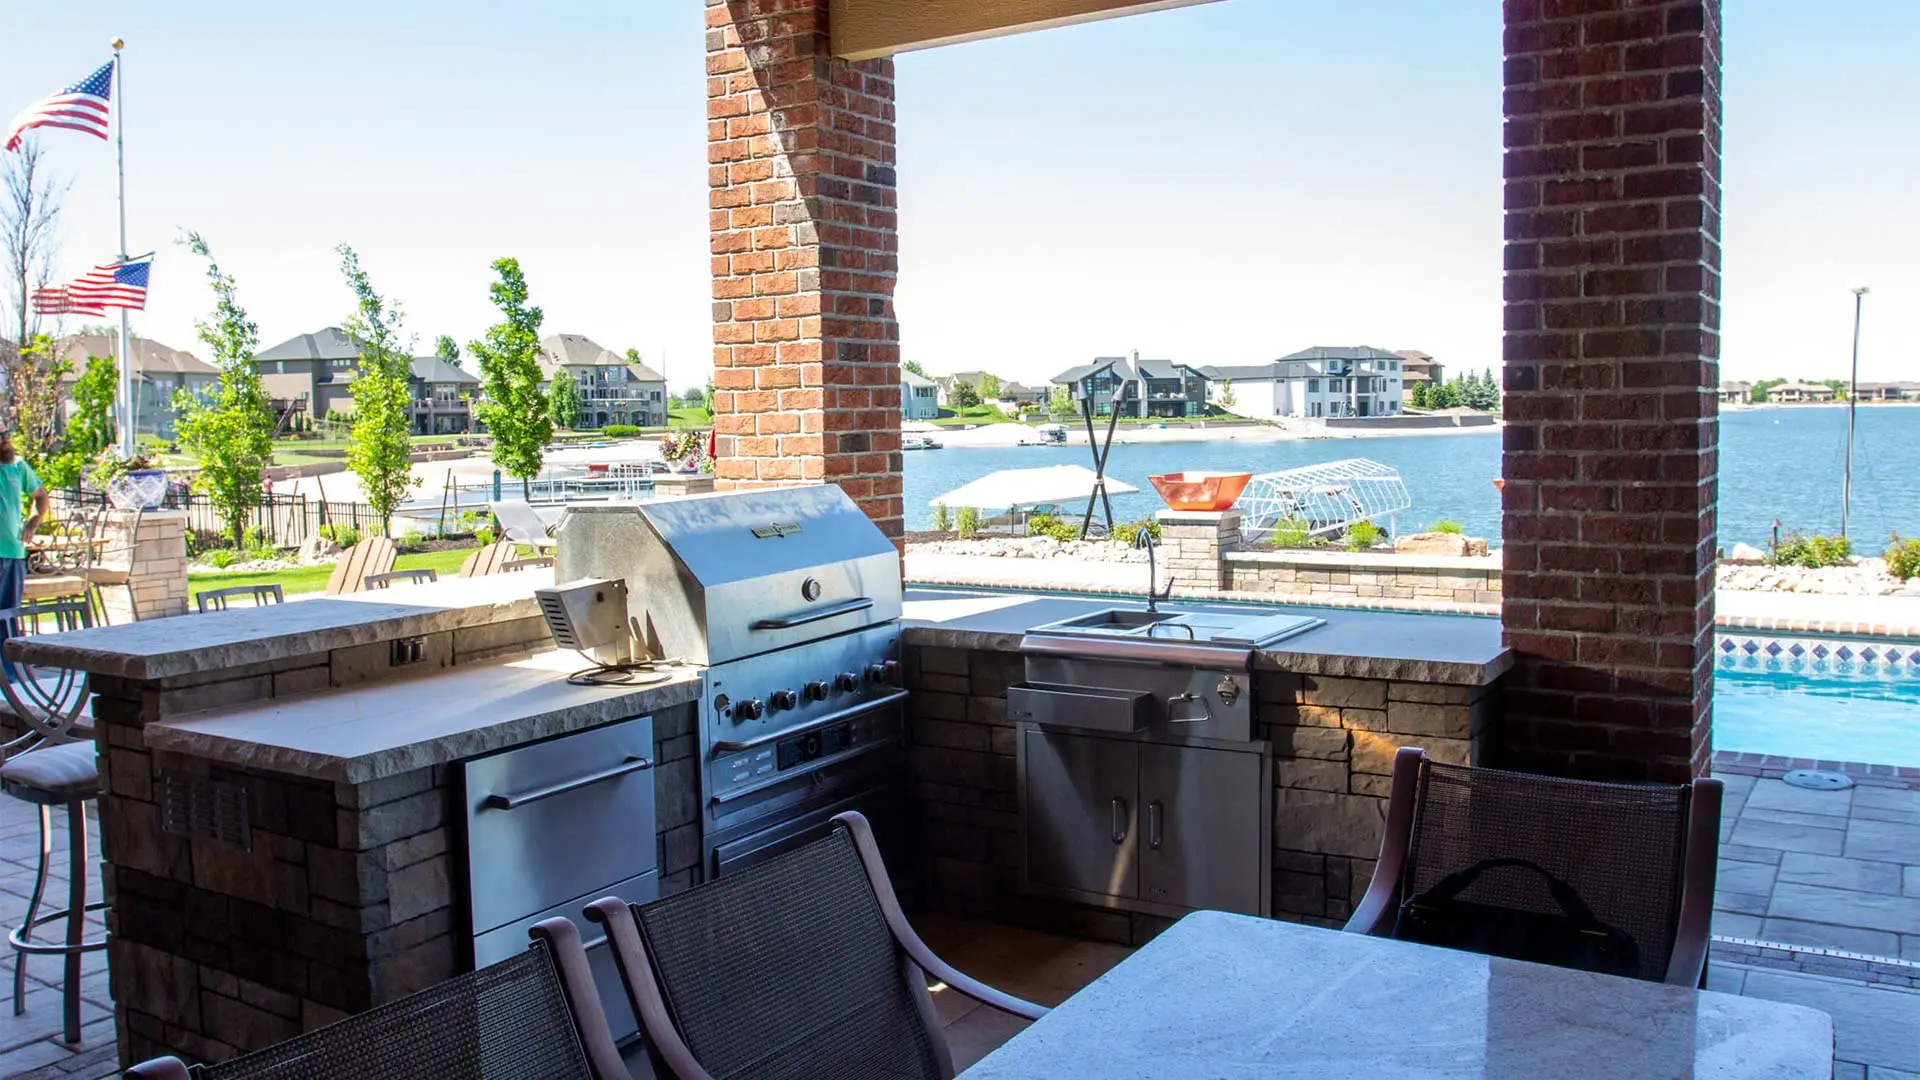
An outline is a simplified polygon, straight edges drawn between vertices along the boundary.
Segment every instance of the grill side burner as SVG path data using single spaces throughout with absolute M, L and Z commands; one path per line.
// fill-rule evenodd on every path
M 897 550 L 838 486 L 827 485 L 573 508 L 558 531 L 557 578 L 624 578 L 630 587 L 644 645 L 654 657 L 677 657 L 708 667 L 699 717 L 704 873 L 710 877 L 756 862 L 816 836 L 833 814 L 848 808 L 868 811 L 886 844 L 888 826 L 903 819 L 900 785 L 905 774 L 903 691 L 899 674 L 902 594 Z

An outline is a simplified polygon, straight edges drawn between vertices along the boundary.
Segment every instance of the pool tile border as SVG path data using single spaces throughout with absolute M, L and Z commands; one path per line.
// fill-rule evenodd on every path
M 1905 678 L 1920 677 L 1920 640 L 1892 638 L 1841 637 L 1721 632 L 1715 635 L 1715 666 L 1721 670 L 1780 671 L 1789 673 L 1828 672 L 1839 674 Z
M 1731 774 L 1777 779 L 1794 770 L 1811 769 L 1843 773 L 1860 785 L 1878 787 L 1920 789 L 1920 768 L 1908 766 L 1881 765 L 1720 750 L 1714 753 L 1711 768 L 1713 774 Z

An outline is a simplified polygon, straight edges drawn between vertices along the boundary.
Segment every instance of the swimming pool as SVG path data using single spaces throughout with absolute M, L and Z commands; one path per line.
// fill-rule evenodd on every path
M 1838 645 L 1808 639 L 1781 639 L 1782 647 L 1770 656 L 1763 646 L 1754 653 L 1723 650 L 1716 669 L 1713 716 L 1713 749 L 1859 763 L 1920 767 L 1920 666 L 1905 662 L 1911 650 L 1897 643 L 1894 660 L 1887 661 L 1883 644 L 1870 660 L 1861 656 L 1861 644 Z M 1844 658 L 1837 655 L 1842 647 L 1850 654 Z

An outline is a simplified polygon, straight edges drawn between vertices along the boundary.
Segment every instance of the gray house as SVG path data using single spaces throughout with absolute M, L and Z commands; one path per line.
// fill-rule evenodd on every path
M 263 386 L 279 414 L 307 412 L 315 420 L 326 420 L 332 413 L 351 414 L 351 385 L 358 372 L 359 349 L 340 327 L 330 326 L 309 334 L 295 336 L 255 355 Z M 434 356 L 411 360 L 410 387 L 412 393 L 411 424 L 414 435 L 462 434 L 473 429 L 472 401 L 479 396 L 479 378 Z
M 664 426 L 669 422 L 665 378 L 642 363 L 635 363 L 579 334 L 554 334 L 541 340 L 539 363 L 549 382 L 563 372 L 574 378 L 580 394 L 580 427 L 596 429 L 609 425 Z
M 1164 359 L 1142 359 L 1136 351 L 1125 357 L 1101 357 L 1058 374 L 1050 382 L 1067 388 L 1077 412 L 1083 409 L 1083 402 L 1091 399 L 1094 415 L 1108 415 L 1117 399 L 1120 403 L 1120 416 L 1177 418 L 1206 415 L 1209 377 L 1188 365 Z
M 170 440 L 175 436 L 175 395 L 182 389 L 198 394 L 209 392 L 218 382 L 218 370 L 189 353 L 144 338 L 134 337 L 129 344 L 135 361 L 133 366 L 135 433 Z M 55 342 L 55 357 L 68 363 L 70 370 L 62 376 L 63 424 L 72 416 L 72 387 L 91 356 L 113 357 L 117 351 L 117 336 L 97 333 L 81 333 L 64 336 Z

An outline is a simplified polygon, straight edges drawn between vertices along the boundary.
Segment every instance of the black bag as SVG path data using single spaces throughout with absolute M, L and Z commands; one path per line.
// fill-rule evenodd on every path
M 1442 878 L 1431 888 L 1402 902 L 1392 935 L 1395 939 L 1604 974 L 1637 977 L 1640 951 L 1631 936 L 1600 921 L 1571 886 L 1528 859 L 1496 858 L 1482 861 Z M 1498 867 L 1520 867 L 1538 874 L 1561 911 L 1558 915 L 1459 900 L 1458 896 L 1488 870 Z

